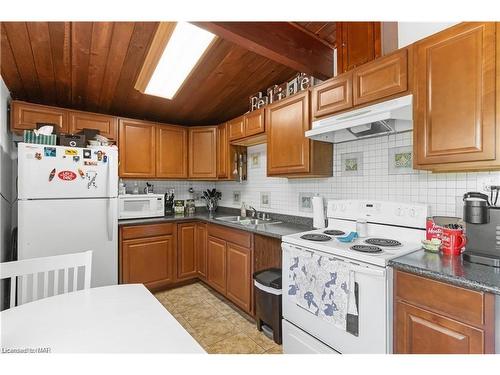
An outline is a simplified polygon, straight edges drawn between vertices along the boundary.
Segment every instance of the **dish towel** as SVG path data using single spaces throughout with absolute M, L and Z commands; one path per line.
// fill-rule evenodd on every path
M 354 290 L 354 272 L 350 271 L 348 265 L 343 261 L 311 252 L 294 249 L 289 249 L 292 261 L 288 271 L 288 288 L 287 295 L 297 304 L 311 313 L 343 330 L 347 330 L 347 315 L 357 314 Z

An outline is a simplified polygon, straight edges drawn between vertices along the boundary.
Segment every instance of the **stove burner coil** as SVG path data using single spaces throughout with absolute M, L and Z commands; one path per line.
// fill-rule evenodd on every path
M 382 252 L 382 250 L 381 248 L 377 246 L 359 245 L 355 245 L 349 248 L 351 249 L 351 250 L 368 253 L 375 253 Z
M 385 247 L 395 247 L 403 245 L 399 241 L 391 239 L 381 238 L 370 238 L 366 240 L 365 241 L 366 244 Z
M 345 232 L 340 230 L 325 230 L 323 233 L 327 235 L 334 236 L 340 236 L 345 235 Z
M 327 241 L 331 240 L 331 237 L 321 234 L 306 234 L 299 237 L 302 239 L 313 241 L 318 241 L 322 242 L 323 241 Z

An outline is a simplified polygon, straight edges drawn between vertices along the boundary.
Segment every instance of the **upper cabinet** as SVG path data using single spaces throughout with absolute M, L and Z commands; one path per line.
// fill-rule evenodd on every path
M 264 114 L 264 108 L 260 108 L 249 113 L 244 116 L 244 129 L 245 133 L 244 136 L 246 137 L 258 134 L 264 133 L 265 129 Z
M 499 72 L 500 62 L 496 55 L 499 51 L 499 31 L 494 23 L 482 23 L 466 22 L 450 28 L 419 41 L 414 46 L 414 140 L 415 168 L 440 171 L 493 169 L 500 167 L 500 142 L 496 140 L 500 132 L 500 121 L 495 119 L 499 97 L 496 93 L 496 82 Z
M 68 133 L 68 115 L 67 111 L 61 108 L 52 107 L 29 103 L 18 101 L 12 101 L 11 106 L 11 120 L 10 127 L 13 132 L 22 132 L 25 130 L 35 129 L 42 125 L 50 125 L 54 126 L 54 131 L 58 133 Z
M 353 71 L 353 101 L 355 106 L 360 105 L 407 91 L 408 87 L 408 49 L 401 49 L 396 52 L 366 64 Z
M 267 106 L 265 110 L 265 118 L 268 137 L 267 166 L 267 176 L 296 177 L 310 177 L 331 176 L 333 171 L 332 166 L 333 153 L 331 144 L 311 140 L 305 137 L 304 132 L 309 130 L 311 125 L 309 101 L 309 92 L 307 90 Z
M 337 22 L 338 48 L 337 49 L 337 70 L 339 74 L 351 70 L 376 58 L 381 56 L 381 31 L 380 22 Z
M 86 129 L 92 129 L 99 130 L 99 134 L 113 140 L 116 140 L 118 135 L 118 122 L 116 117 L 105 115 L 79 111 L 69 111 L 68 115 L 69 117 L 69 133 L 74 134 Z
M 217 129 L 217 177 L 219 179 L 228 179 L 230 176 L 229 150 L 228 129 L 227 123 L 218 126 Z
M 184 179 L 188 177 L 188 130 L 184 127 L 169 125 L 156 125 L 156 177 L 163 178 L 175 178 Z
M 231 140 L 242 138 L 245 136 L 245 130 L 244 117 L 240 116 L 227 122 L 228 134 L 228 139 Z
M 138 120 L 120 119 L 119 130 L 119 160 L 120 158 L 119 173 L 120 177 L 147 178 L 152 178 L 156 176 L 156 129 L 154 124 Z
M 202 127 L 195 127 L 189 128 L 189 178 L 196 179 L 217 179 L 217 147 L 217 126 L 204 126 Z
M 410 91 L 409 72 L 409 59 L 410 49 L 404 48 L 363 65 L 348 72 L 337 76 L 312 88 L 312 114 L 315 119 L 339 112 L 348 110 L 358 106 L 364 106 L 379 101 L 406 94 Z
M 237 141 L 232 143 L 247 145 L 262 143 L 265 143 L 265 112 L 264 107 L 248 113 L 232 120 L 228 121 L 227 125 L 228 129 L 228 137 L 229 141 Z

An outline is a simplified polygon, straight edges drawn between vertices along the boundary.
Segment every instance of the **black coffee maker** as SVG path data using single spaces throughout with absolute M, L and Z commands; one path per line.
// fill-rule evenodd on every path
M 498 190 L 494 202 L 492 195 L 490 201 L 488 195 L 477 192 L 469 192 L 464 195 L 464 220 L 466 224 L 466 231 L 467 241 L 463 257 L 467 262 L 482 264 L 495 267 L 500 267 L 500 207 L 496 206 L 498 198 Z

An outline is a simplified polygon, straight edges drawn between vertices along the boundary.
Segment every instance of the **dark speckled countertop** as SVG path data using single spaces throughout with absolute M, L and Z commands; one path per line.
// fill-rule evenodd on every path
M 254 233 L 279 239 L 283 236 L 287 235 L 312 230 L 312 226 L 303 221 L 300 223 L 283 222 L 275 224 L 244 225 L 218 220 L 217 217 L 229 216 L 235 213 L 225 212 L 217 213 L 214 217 L 210 218 L 207 212 L 198 212 L 194 215 L 190 216 L 169 216 L 152 218 L 138 219 L 125 219 L 119 220 L 119 226 L 128 225 L 135 225 L 159 223 L 170 222 L 185 222 L 197 220 L 212 223 L 229 227 Z M 274 219 L 280 219 L 278 216 Z
M 500 268 L 492 267 L 468 262 L 463 260 L 462 256 L 447 256 L 440 253 L 432 253 L 421 250 L 416 252 L 394 259 L 389 262 L 389 266 L 399 270 L 415 274 L 467 288 L 496 294 L 500 296 Z

